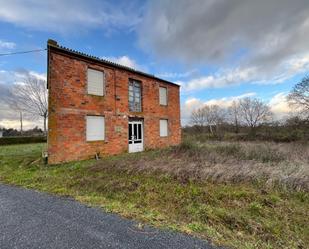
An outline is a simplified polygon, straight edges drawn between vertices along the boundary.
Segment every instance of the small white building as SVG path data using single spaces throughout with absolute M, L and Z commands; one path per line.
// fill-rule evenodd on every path
M 3 137 L 3 131 L 0 131 L 0 138 Z

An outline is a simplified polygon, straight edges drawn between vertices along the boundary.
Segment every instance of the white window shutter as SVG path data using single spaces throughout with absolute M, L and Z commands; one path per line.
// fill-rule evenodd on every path
M 87 141 L 91 141 L 104 140 L 105 138 L 105 121 L 104 117 L 100 116 L 87 116 L 86 121 L 86 137 Z
M 88 89 L 88 94 L 98 95 L 99 96 L 103 96 L 104 94 L 104 83 L 105 85 L 104 78 L 104 73 L 100 71 L 88 68 L 87 72 L 88 78 L 88 83 L 87 81 Z
M 167 105 L 167 88 L 163 87 L 159 87 L 159 99 L 160 105 Z
M 160 122 L 160 137 L 164 137 L 168 136 L 168 120 L 164 119 L 161 119 Z

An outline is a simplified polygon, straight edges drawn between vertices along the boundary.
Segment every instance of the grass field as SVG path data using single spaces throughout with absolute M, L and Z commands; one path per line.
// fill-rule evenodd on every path
M 306 248 L 309 243 L 309 209 L 308 172 L 309 162 L 308 144 L 298 144 L 206 142 L 202 143 L 186 140 L 183 144 L 174 148 L 108 157 L 99 161 L 91 160 L 70 163 L 54 166 L 45 166 L 40 159 L 42 144 L 0 146 L 0 181 L 60 195 L 70 196 L 86 204 L 101 207 L 106 210 L 156 226 L 186 232 L 210 241 L 215 244 L 235 248 Z

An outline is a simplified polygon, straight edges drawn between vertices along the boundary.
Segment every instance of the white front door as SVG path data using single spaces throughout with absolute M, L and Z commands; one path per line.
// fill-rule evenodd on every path
M 129 153 L 143 151 L 143 122 L 141 121 L 129 121 L 128 132 Z

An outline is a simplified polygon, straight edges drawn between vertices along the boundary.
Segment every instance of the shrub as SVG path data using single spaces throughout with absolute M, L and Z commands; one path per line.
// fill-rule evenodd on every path
M 245 155 L 245 159 L 251 160 L 255 160 L 260 161 L 264 163 L 271 162 L 279 162 L 284 160 L 285 159 L 285 155 L 284 154 L 277 150 L 272 149 L 270 146 L 258 144 L 253 148 L 247 151 Z
M 199 142 L 195 141 L 191 138 L 188 137 L 188 138 L 182 140 L 182 142 L 180 145 L 176 146 L 173 147 L 173 152 L 179 155 L 185 155 L 188 157 L 197 159 L 202 157 L 203 155 L 204 149 L 201 147 Z
M 216 146 L 215 150 L 217 153 L 229 156 L 236 156 L 240 154 L 241 152 L 241 146 L 238 144 L 225 144 L 217 146 Z
M 194 149 L 196 147 L 196 143 L 191 140 L 187 139 L 186 139 L 183 141 L 182 142 L 179 147 L 179 149 L 185 151 Z
M 36 137 L 4 137 L 0 138 L 0 145 L 4 145 L 19 144 L 36 143 L 43 143 L 47 141 L 46 137 L 42 136 L 38 136 Z

